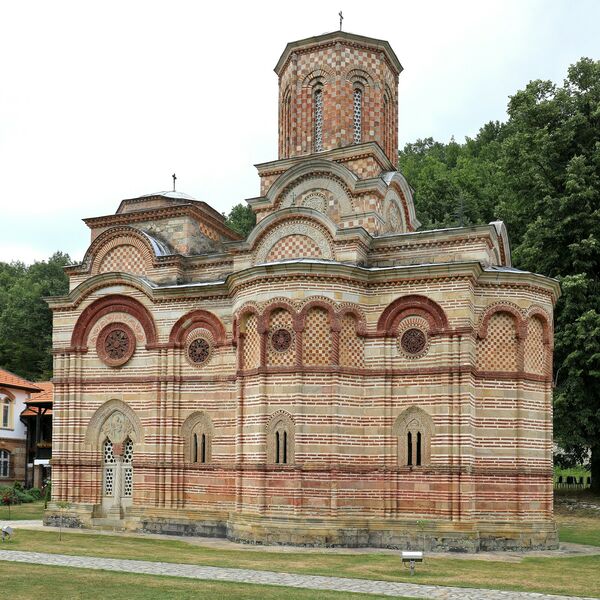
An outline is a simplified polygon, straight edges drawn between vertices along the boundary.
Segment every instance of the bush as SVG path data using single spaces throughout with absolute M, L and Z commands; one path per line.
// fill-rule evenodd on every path
M 14 494 L 17 499 L 18 504 L 19 503 L 30 503 L 34 501 L 34 497 L 27 493 L 21 490 L 15 488 L 14 490 Z
M 34 487 L 26 491 L 31 496 L 36 500 L 40 500 L 42 497 L 42 493 L 40 489 Z

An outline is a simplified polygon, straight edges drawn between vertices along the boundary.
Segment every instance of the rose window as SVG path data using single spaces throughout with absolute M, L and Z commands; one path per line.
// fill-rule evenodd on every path
M 425 334 L 421 329 L 413 328 L 408 329 L 402 334 L 400 342 L 401 347 L 404 352 L 410 355 L 417 355 L 422 353 L 426 349 L 427 343 L 427 339 Z
M 190 360 L 194 363 L 199 364 L 203 363 L 207 361 L 210 355 L 210 346 L 208 342 L 203 338 L 198 338 L 191 342 L 188 348 L 188 355 Z
M 120 360 L 127 354 L 130 342 L 129 337 L 125 331 L 120 329 L 117 329 L 108 334 L 105 340 L 105 349 L 108 357 L 113 360 Z
M 136 344 L 135 335 L 128 325 L 121 323 L 112 323 L 104 328 L 100 333 L 97 340 L 97 351 L 100 359 L 106 364 L 112 367 L 120 366 L 126 363 L 134 353 Z
M 274 350 L 281 352 L 285 352 L 290 348 L 292 340 L 292 335 L 289 330 L 281 328 L 276 330 L 272 333 L 271 340 L 271 344 Z

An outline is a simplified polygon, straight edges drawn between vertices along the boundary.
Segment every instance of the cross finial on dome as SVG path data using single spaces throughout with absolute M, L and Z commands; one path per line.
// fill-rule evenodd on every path
M 342 23 L 344 18 L 343 15 L 342 11 L 341 11 L 338 13 L 340 18 L 340 25 L 339 30 L 342 31 Z
M 172 176 L 173 180 L 173 192 L 177 191 L 176 190 L 176 180 L 177 178 L 175 172 Z

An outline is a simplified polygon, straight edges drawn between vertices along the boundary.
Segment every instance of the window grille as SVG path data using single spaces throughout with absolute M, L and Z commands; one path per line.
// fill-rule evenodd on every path
M 362 91 L 357 88 L 354 91 L 354 98 L 353 106 L 354 110 L 353 115 L 354 137 L 354 143 L 357 144 L 361 142 L 362 118 Z
M 6 450 L 0 450 L 0 477 L 6 478 L 9 476 L 10 460 L 10 453 Z
M 103 487 L 105 496 L 113 496 L 114 492 L 116 461 L 113 451 L 113 446 L 111 441 L 107 439 L 104 443 L 103 447 L 104 477 L 104 483 Z
M 323 93 L 322 89 L 317 89 L 314 93 L 314 148 L 315 152 L 319 152 L 323 150 L 323 141 L 322 137 L 323 129 Z

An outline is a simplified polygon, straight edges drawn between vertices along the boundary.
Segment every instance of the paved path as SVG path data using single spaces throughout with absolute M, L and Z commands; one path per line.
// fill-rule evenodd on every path
M 0 561 L 5 561 L 135 573 L 243 583 L 274 585 L 297 588 L 376 594 L 382 596 L 453 600 L 572 600 L 572 597 L 528 593 L 438 586 L 344 578 L 282 573 L 244 569 L 223 568 L 172 563 L 76 556 L 46 553 L 0 550 Z M 579 600 L 593 600 L 588 598 Z

